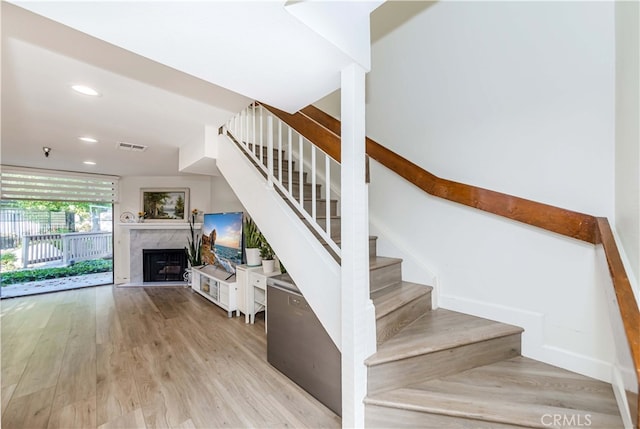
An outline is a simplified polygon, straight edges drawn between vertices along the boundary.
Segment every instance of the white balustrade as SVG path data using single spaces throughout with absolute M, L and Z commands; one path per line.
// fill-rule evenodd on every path
M 112 232 L 98 232 L 96 233 L 41 234 L 35 235 L 25 235 L 23 238 L 23 252 L 22 256 L 23 268 L 33 264 L 61 260 L 63 265 L 67 265 L 72 261 L 77 262 L 87 260 L 112 257 L 113 253 L 112 238 Z
M 260 105 L 252 104 L 229 120 L 226 127 L 236 141 L 265 176 L 267 186 L 277 188 L 336 254 L 340 256 L 340 248 L 331 236 L 331 197 L 332 182 L 331 167 L 340 164 L 287 124 Z M 326 209 L 317 213 L 318 196 L 324 197 Z M 304 184 L 305 169 L 311 186 L 311 191 L 305 193 Z M 298 196 L 293 181 L 295 164 L 298 170 Z M 317 185 L 325 186 L 323 195 L 317 195 Z M 334 188 L 339 188 L 340 183 L 333 183 Z M 318 219 L 324 216 L 324 225 Z M 339 176 L 332 179 L 339 182 Z M 297 135 L 298 145 L 294 144 Z
M 22 249 L 22 254 L 23 268 L 26 268 L 30 264 L 54 261 L 62 259 L 62 249 L 61 234 L 36 234 L 32 235 L 27 235 L 23 236 Z
M 112 244 L 112 232 L 98 232 L 96 233 L 74 233 L 62 234 L 63 246 L 63 264 L 66 265 L 72 261 L 77 262 L 108 257 L 111 257 L 113 253 Z

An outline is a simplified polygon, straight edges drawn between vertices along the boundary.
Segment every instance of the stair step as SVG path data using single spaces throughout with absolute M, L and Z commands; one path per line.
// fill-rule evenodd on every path
M 312 198 L 312 184 L 308 183 L 303 183 L 303 197 L 308 198 Z M 299 199 L 300 193 L 300 188 L 299 184 L 295 184 L 292 188 L 292 193 L 294 198 Z M 324 197 L 324 193 L 322 193 L 322 185 L 318 184 L 316 186 L 316 198 Z M 288 181 L 287 183 L 287 190 L 288 188 Z
M 392 285 L 402 282 L 401 264 L 403 259 L 375 256 L 377 257 L 370 258 L 370 292 L 372 293 L 391 285 Z
M 280 158 L 274 155 L 273 164 L 273 171 L 275 176 L 277 177 L 279 173 L 279 166 Z M 288 160 L 283 158 L 282 162 L 282 166 L 281 170 L 282 170 L 283 179 L 288 177 Z M 295 172 L 297 173 L 296 166 L 296 161 L 292 161 L 292 169 L 293 169 L 292 173 Z M 262 160 L 262 164 L 265 166 L 268 166 L 268 160 L 265 156 Z M 259 160 L 259 157 L 256 153 L 256 155 Z
M 330 235 L 333 240 L 338 243 L 340 239 L 341 229 L 341 217 L 337 216 L 330 216 L 331 221 L 330 224 L 331 231 Z M 320 227 L 324 230 L 326 229 L 326 216 L 317 216 L 316 221 Z M 301 219 L 303 217 L 300 215 Z
M 371 396 L 366 398 L 366 427 L 424 428 L 469 427 L 520 427 L 541 428 L 558 427 L 623 428 L 622 423 L 612 388 L 609 384 L 523 357 L 516 357 L 429 381 L 421 382 Z
M 260 151 L 260 145 L 255 145 L 252 143 L 248 143 L 247 146 L 250 150 L 252 150 L 255 155 L 259 157 Z M 278 157 L 280 153 L 284 158 L 285 152 L 285 150 L 283 149 L 279 151 L 276 144 L 275 146 L 272 150 L 275 157 Z M 268 152 L 268 148 L 266 140 L 262 146 L 262 153 L 265 158 Z
M 368 368 L 368 384 L 370 393 L 398 388 L 419 380 L 427 380 L 514 357 L 520 355 L 520 342 L 521 328 L 444 309 L 437 309 L 426 313 L 379 346 L 377 352 L 365 361 Z
M 326 200 L 321 198 L 316 198 L 316 215 L 324 215 L 326 212 Z M 331 198 L 330 203 L 330 216 L 337 216 L 337 200 Z M 303 206 L 306 211 L 310 214 L 312 213 L 312 199 L 306 197 L 303 202 Z
M 299 182 L 299 172 L 298 170 L 294 170 L 293 172 L 292 170 L 292 182 L 293 186 L 298 186 Z M 283 169 L 282 174 L 282 181 L 281 181 L 287 188 L 288 186 L 288 171 L 287 171 Z M 309 183 L 307 179 L 307 172 L 303 172 L 303 182 L 304 184 Z M 278 173 L 277 168 L 274 168 L 274 174 L 277 178 L 278 177 Z
M 378 345 L 393 336 L 403 328 L 416 320 L 426 312 L 431 309 L 431 293 L 433 288 L 429 286 L 404 281 L 402 282 L 382 289 L 375 292 L 371 293 L 371 298 L 375 307 L 376 321 L 377 341 Z

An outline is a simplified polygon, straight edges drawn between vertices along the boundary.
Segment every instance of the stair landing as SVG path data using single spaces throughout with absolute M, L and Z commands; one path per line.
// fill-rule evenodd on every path
M 414 384 L 369 396 L 365 401 L 367 405 L 367 427 L 388 427 L 407 428 L 411 427 L 432 428 L 500 428 L 505 427 L 558 428 L 583 427 L 607 429 L 614 429 L 623 427 L 612 389 L 609 384 L 523 357 L 517 357 L 435 379 Z

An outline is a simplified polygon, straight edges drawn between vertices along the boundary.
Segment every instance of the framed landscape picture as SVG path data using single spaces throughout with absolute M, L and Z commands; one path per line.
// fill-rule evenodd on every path
M 145 212 L 144 217 L 145 221 L 170 222 L 187 222 L 189 211 L 189 188 L 141 188 L 141 211 Z

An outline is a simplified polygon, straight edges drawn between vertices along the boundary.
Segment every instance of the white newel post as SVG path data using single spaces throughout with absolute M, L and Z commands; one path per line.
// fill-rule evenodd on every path
M 341 71 L 341 136 L 341 229 L 342 253 L 341 300 L 342 404 L 342 427 L 364 428 L 364 407 L 363 400 L 366 395 L 367 383 L 367 373 L 364 361 L 375 349 L 375 318 L 373 305 L 369 297 L 368 210 L 368 190 L 365 179 L 365 71 L 360 65 L 353 63 Z

